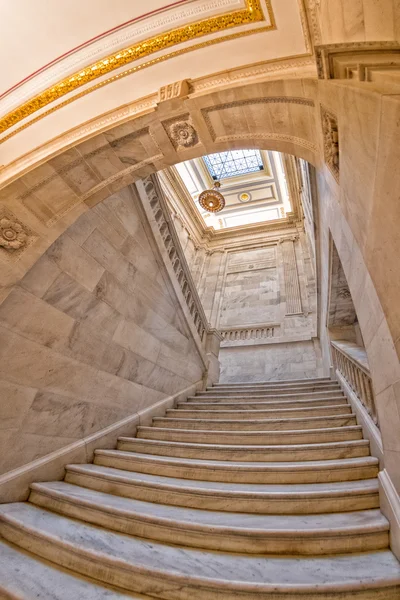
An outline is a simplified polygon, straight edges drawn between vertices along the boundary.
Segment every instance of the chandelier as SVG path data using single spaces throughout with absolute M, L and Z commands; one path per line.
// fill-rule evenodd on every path
M 203 191 L 199 197 L 199 202 L 202 208 L 207 211 L 214 213 L 222 211 L 225 206 L 225 200 L 222 194 L 218 190 L 221 186 L 220 182 L 216 181 L 212 189 Z

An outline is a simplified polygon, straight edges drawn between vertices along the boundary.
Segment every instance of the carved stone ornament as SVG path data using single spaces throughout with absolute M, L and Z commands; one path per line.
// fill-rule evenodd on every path
M 24 225 L 17 219 L 13 213 L 5 208 L 0 209 L 0 255 L 7 260 L 15 260 L 38 238 L 28 227 Z
M 19 223 L 3 217 L 0 221 L 0 246 L 1 246 L 7 249 L 18 249 L 22 247 L 26 244 L 27 236 L 23 228 Z
M 177 121 L 169 126 L 169 132 L 170 138 L 176 147 L 180 146 L 182 147 L 189 148 L 195 146 L 198 142 L 198 138 L 197 133 L 195 129 L 189 122 L 185 121 Z
M 187 97 L 189 93 L 190 87 L 188 80 L 183 80 L 178 82 L 164 86 L 159 89 L 158 99 L 158 103 L 173 99 Z
M 390 80 L 393 75 L 397 81 L 400 68 L 400 46 L 397 42 L 385 41 L 369 42 L 351 42 L 321 45 L 315 47 L 316 61 L 319 79 L 350 79 L 361 82 L 379 80 L 383 77 Z
M 338 125 L 336 117 L 321 106 L 322 129 L 323 133 L 324 151 L 325 161 L 334 176 L 338 180 L 339 178 L 339 138 Z

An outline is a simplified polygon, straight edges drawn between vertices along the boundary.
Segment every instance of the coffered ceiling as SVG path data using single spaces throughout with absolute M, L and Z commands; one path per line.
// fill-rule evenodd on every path
M 19 156 L 79 125 L 119 107 L 144 99 L 137 111 L 148 109 L 155 100 L 146 100 L 162 86 L 184 79 L 198 80 L 217 73 L 252 65 L 310 56 L 311 48 L 306 16 L 302 0 L 178 0 L 166 2 L 162 0 L 133 1 L 123 0 L 70 0 L 62 3 L 51 0 L 16 0 L 2 5 L 1 36 L 2 55 L 9 58 L 2 61 L 2 88 L 0 92 L 0 164 L 6 165 Z
M 252 150 L 248 153 L 258 152 L 260 167 L 257 171 L 237 174 L 221 178 L 222 185 L 219 191 L 223 194 L 226 203 L 223 210 L 215 214 L 210 214 L 199 205 L 198 199 L 201 192 L 212 187 L 214 183 L 210 169 L 210 161 L 221 160 L 233 168 L 235 157 L 238 165 L 246 169 L 244 162 L 246 157 L 242 151 L 225 152 L 191 160 L 177 165 L 173 169 L 178 175 L 207 226 L 212 226 L 216 230 L 275 220 L 283 218 L 292 210 L 289 198 L 284 167 L 283 158 L 279 152 L 258 151 Z

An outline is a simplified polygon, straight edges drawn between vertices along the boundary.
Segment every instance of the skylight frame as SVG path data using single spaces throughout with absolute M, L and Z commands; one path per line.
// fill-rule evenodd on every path
M 205 166 L 211 178 L 215 181 L 257 173 L 265 170 L 264 164 L 260 150 L 256 149 L 246 149 L 242 150 L 233 150 L 204 156 L 203 159 Z

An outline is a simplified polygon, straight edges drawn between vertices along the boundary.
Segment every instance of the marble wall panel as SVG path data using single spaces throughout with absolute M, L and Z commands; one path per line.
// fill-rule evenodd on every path
M 131 263 L 101 234 L 99 230 L 95 229 L 89 237 L 84 243 L 82 248 L 101 265 L 109 272 L 110 272 L 129 290 L 133 291 L 135 286 L 135 274 L 136 270 L 135 266 Z
M 20 285 L 25 289 L 29 291 L 38 297 L 42 297 L 47 291 L 56 278 L 61 274 L 61 270 L 54 261 L 44 254 L 26 274 L 21 280 Z
M 399 16 L 400 9 L 397 0 L 352 0 L 320 0 L 318 12 L 323 44 L 346 42 L 397 40 L 399 33 L 396 29 L 396 22 Z
M 63 271 L 60 271 L 60 273 L 51 284 L 42 298 L 49 304 L 69 315 L 75 319 L 79 319 L 88 314 L 99 301 L 95 295 L 88 290 L 76 280 Z M 34 280 L 38 265 L 35 265 L 27 275 L 28 278 Z M 104 279 L 106 275 L 105 273 L 100 281 Z M 26 277 L 21 283 L 24 285 Z M 97 293 L 98 285 L 96 288 Z
M 394 249 L 398 250 L 400 242 L 399 224 L 400 220 L 400 171 L 399 167 L 400 155 L 399 143 L 400 129 L 400 95 L 392 95 L 383 97 L 380 129 L 379 148 L 374 191 L 374 201 L 368 226 L 368 236 L 369 244 L 366 250 L 366 260 L 373 275 L 374 284 L 380 292 L 380 297 L 397 349 L 400 358 L 400 273 L 397 253 Z
M 0 431 L 5 432 L 12 430 L 17 431 L 20 426 L 34 399 L 37 392 L 37 388 L 33 388 L 22 386 L 6 381 L 0 381 L 0 396 L 7 400 L 0 403 Z
M 34 296 L 34 295 L 18 286 L 15 286 L 3 303 L 0 306 L 0 324 L 4 327 L 20 334 L 47 347 L 53 348 L 57 348 L 63 340 L 70 336 L 74 328 L 75 320 L 63 312 L 49 305 L 43 300 Z
M 8 294 L 0 305 L 0 472 L 8 471 L 94 433 L 145 408 L 201 379 L 203 375 L 203 363 L 194 344 L 190 344 L 190 334 L 156 252 L 150 231 L 133 195 L 133 191 L 122 190 L 79 218 L 47 251 Z M 48 168 L 64 169 L 65 165 L 57 163 Z M 74 152 L 63 161 L 74 161 Z M 40 177 L 49 176 L 48 172 L 41 172 Z
M 383 261 L 382 254 L 374 271 L 369 272 L 367 260 L 369 247 L 372 254 L 379 255 L 381 246 L 397 235 L 393 224 L 396 223 L 395 210 L 385 214 L 386 220 L 378 219 L 372 221 L 364 215 L 361 223 L 351 231 L 352 222 L 343 202 L 343 195 L 326 170 L 320 170 L 318 176 L 320 225 L 321 289 L 321 323 L 326 323 L 329 304 L 330 240 L 331 234 L 338 253 L 353 301 L 361 334 L 368 358 L 372 379 L 384 450 L 385 467 L 398 491 L 400 491 L 399 463 L 400 449 L 394 441 L 399 438 L 400 424 L 400 367 L 393 334 L 389 327 L 389 321 L 393 325 L 398 314 L 398 297 L 395 302 L 387 282 L 392 281 L 396 286 L 395 273 L 398 268 L 395 254 L 391 245 L 390 260 Z M 330 353 L 330 340 L 326 327 L 321 327 L 321 344 L 325 374 L 332 365 Z M 368 222 L 367 253 L 363 252 L 357 237 L 360 225 L 365 228 Z M 396 203 L 393 195 L 388 190 L 382 197 L 374 196 L 373 203 L 381 201 L 384 196 L 389 204 Z M 374 285 L 373 276 L 382 284 L 380 288 Z M 397 174 L 397 171 L 393 171 L 392 184 Z M 351 197 L 345 197 L 346 202 L 351 202 Z M 383 292 L 383 280 L 387 281 Z M 346 186 L 347 181 L 343 181 L 341 185 Z M 369 246 L 372 236 L 373 244 Z M 382 187 L 386 183 L 381 180 Z
M 91 291 L 94 289 L 104 272 L 104 268 L 83 249 L 71 239 L 67 233 L 58 239 L 47 251 L 47 256 L 53 260 L 61 270 L 70 276 Z
M 227 383 L 287 380 L 305 378 L 314 378 L 322 376 L 322 364 L 319 356 L 312 341 L 291 343 L 275 344 L 268 346 L 251 346 L 231 348 L 222 348 L 220 352 L 221 372 L 220 382 Z
M 279 290 L 277 272 L 275 268 L 269 269 L 260 269 L 235 273 L 228 273 L 226 277 L 220 320 L 220 327 L 238 326 L 250 324 L 273 323 L 279 321 Z

